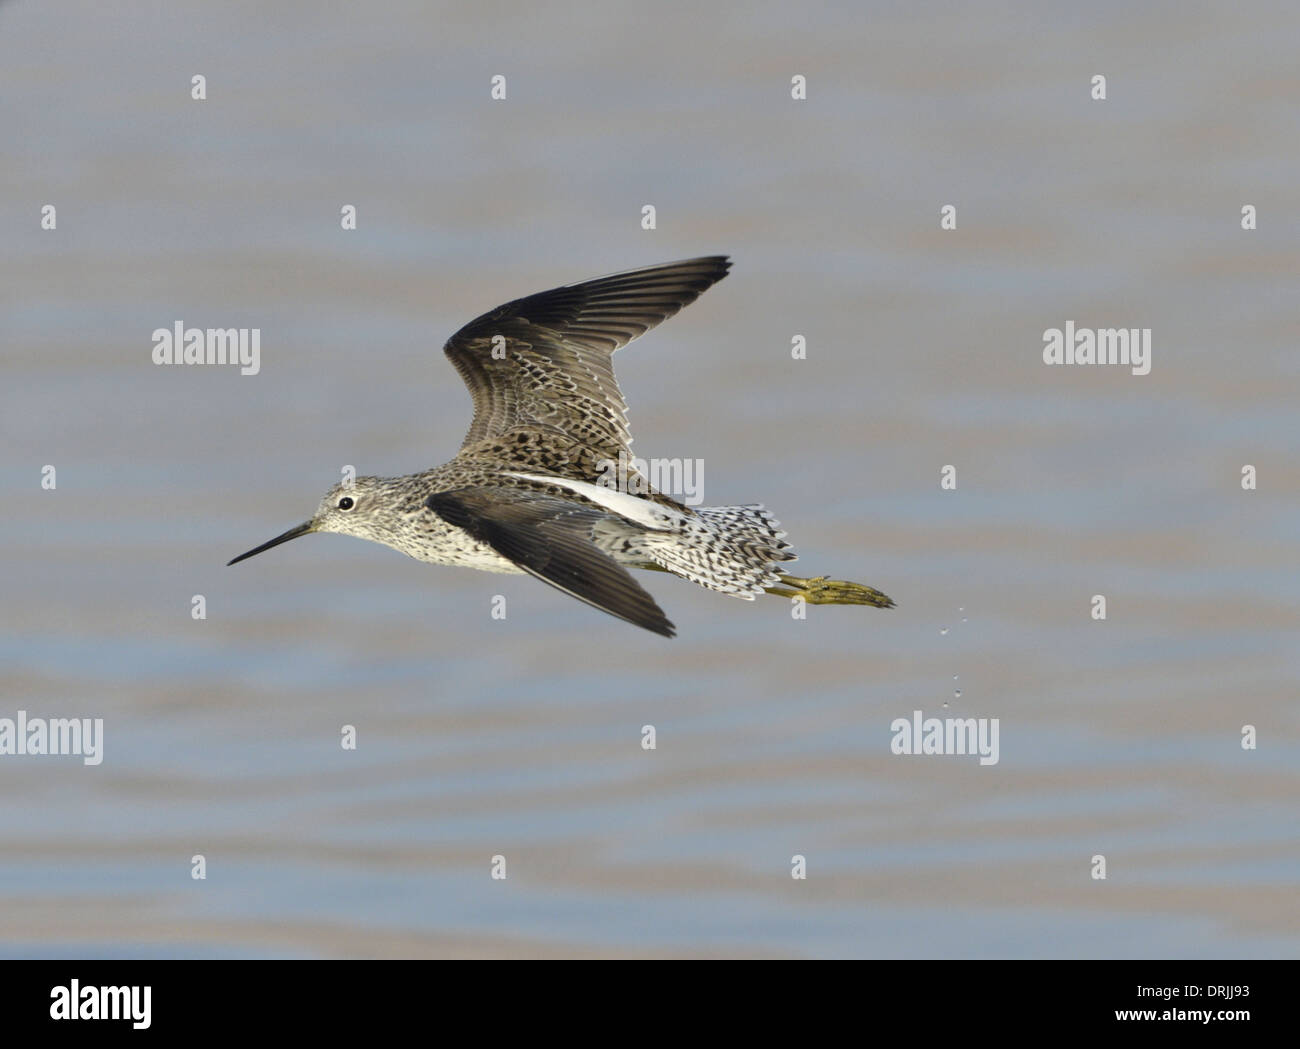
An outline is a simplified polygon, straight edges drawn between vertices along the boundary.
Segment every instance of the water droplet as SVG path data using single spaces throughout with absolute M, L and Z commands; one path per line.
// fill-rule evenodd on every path
M 953 679 L 954 681 L 958 680 L 958 675 L 956 674 L 953 675 Z
M 943 627 L 940 631 L 941 636 L 942 635 L 946 635 L 948 632 L 948 627 Z
M 954 691 L 954 698 L 960 698 L 962 694 L 961 688 Z
M 958 610 L 960 612 L 964 612 L 964 606 L 960 606 Z
M 948 709 L 949 705 L 948 701 L 944 701 L 942 705 L 944 709 Z

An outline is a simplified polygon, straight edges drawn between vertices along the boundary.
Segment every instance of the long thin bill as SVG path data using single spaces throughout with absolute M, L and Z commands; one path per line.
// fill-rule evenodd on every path
M 231 560 L 226 564 L 229 566 L 244 560 L 303 535 L 308 534 L 313 530 L 313 524 L 310 520 L 291 529 L 263 544 Z

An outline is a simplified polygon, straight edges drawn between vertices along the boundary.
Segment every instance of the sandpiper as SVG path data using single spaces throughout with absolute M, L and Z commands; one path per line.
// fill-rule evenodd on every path
M 232 565 L 304 534 L 331 531 L 379 542 L 426 562 L 533 576 L 605 612 L 666 637 L 675 636 L 673 625 L 628 567 L 670 572 L 710 590 L 751 601 L 764 592 L 817 604 L 895 605 L 884 593 L 858 583 L 787 575 L 776 566 L 795 559 L 776 520 L 760 505 L 692 508 L 657 490 L 625 468 L 631 457 L 625 402 L 614 377 L 611 354 L 676 313 L 728 273 L 727 256 L 705 256 L 611 275 L 517 299 L 480 316 L 452 336 L 443 350 L 466 382 L 475 404 L 472 425 L 455 459 L 431 470 L 397 478 L 363 477 L 331 487 L 309 520 L 228 562 Z M 613 462 L 624 464 L 615 485 L 608 483 Z

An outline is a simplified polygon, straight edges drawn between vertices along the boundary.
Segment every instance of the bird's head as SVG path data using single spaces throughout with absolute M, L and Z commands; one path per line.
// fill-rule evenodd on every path
M 354 480 L 335 484 L 323 497 L 315 513 L 311 518 L 263 544 L 231 560 L 229 566 L 303 535 L 315 532 L 329 532 L 375 539 L 376 522 L 383 519 L 383 499 L 385 490 L 381 478 L 359 477 Z

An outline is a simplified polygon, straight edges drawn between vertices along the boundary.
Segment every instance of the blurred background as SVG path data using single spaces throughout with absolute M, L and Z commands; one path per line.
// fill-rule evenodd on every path
M 1300 530 L 1296 75 L 1294 5 L 999 5 L 589 4 L 27 3 L 0 5 L 0 338 L 2 717 L 104 717 L 105 759 L 0 756 L 0 953 L 12 956 L 1295 956 L 1300 948 L 1297 534 Z M 462 323 L 509 298 L 622 269 L 716 251 L 736 260 L 727 280 L 616 359 L 640 456 L 702 458 L 706 503 L 765 502 L 789 530 L 804 572 L 866 581 L 897 600 L 896 611 L 738 602 L 659 575 L 642 577 L 680 631 L 670 642 L 606 617 L 530 579 L 434 568 L 358 540 L 315 535 L 228 570 L 225 561 L 306 518 L 346 464 L 382 476 L 422 470 L 453 456 L 470 421 L 470 400 L 440 346 Z M 892 756 L 890 722 L 919 708 L 928 716 L 1000 717 L 1001 760 Z M 1152 328 L 1153 370 L 1045 367 L 1043 331 L 1065 325 Z M 261 328 L 261 371 L 153 365 L 151 331 L 174 325 Z M 957 491 L 939 490 L 943 465 L 958 467 Z M 1242 205 L 1258 208 L 1258 230 L 1241 230 Z M 1090 618 L 1092 594 L 1107 596 L 1107 620 Z

